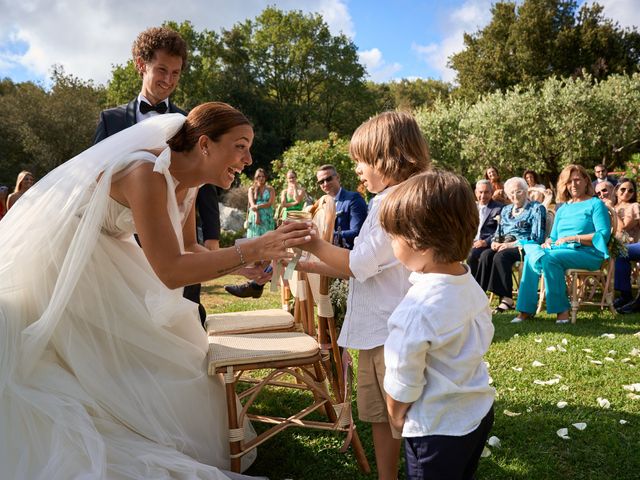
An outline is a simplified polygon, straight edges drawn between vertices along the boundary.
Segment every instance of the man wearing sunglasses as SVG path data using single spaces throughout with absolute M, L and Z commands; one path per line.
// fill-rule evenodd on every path
M 602 164 L 599 164 L 594 167 L 595 180 L 592 183 L 595 190 L 597 185 L 604 182 L 609 182 L 615 187 L 617 180 L 613 177 L 608 175 L 608 172 L 606 166 Z
M 594 187 L 595 191 L 595 195 L 601 200 L 609 207 L 613 207 L 614 189 L 614 185 L 608 181 L 597 183 Z
M 367 215 L 367 204 L 359 193 L 348 191 L 342 188 L 340 182 L 340 178 L 334 166 L 328 164 L 320 166 L 316 173 L 318 184 L 322 191 L 334 198 L 336 206 L 336 218 L 334 230 L 334 244 L 338 245 L 345 248 L 352 249 L 355 237 L 358 235 Z

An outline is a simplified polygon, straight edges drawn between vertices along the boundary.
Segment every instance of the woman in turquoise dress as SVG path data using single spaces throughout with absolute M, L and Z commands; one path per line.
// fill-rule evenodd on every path
M 584 167 L 577 165 L 569 165 L 563 169 L 558 180 L 557 193 L 557 203 L 565 202 L 557 211 L 550 237 L 543 245 L 528 244 L 523 246 L 526 254 L 516 307 L 519 313 L 511 322 L 518 323 L 533 316 L 537 306 L 539 276 L 543 275 L 545 282 L 547 313 L 557 314 L 557 323 L 567 323 L 570 305 L 567 295 L 565 279 L 565 270 L 575 268 L 598 270 L 603 260 L 609 257 L 607 246 L 610 235 L 610 220 L 607 208 L 600 199 L 593 197 L 594 191 L 589 176 Z
M 249 188 L 248 195 L 249 208 L 248 209 L 248 217 L 247 238 L 253 238 L 258 237 L 267 232 L 275 229 L 274 210 L 274 204 L 276 196 L 273 188 L 266 183 L 267 177 L 264 169 L 258 168 L 255 173 L 253 185 Z

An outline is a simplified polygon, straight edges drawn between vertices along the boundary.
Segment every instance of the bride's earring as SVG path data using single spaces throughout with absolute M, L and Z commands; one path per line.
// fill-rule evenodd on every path
M 208 155 L 208 151 L 207 149 L 203 149 L 202 152 L 206 157 Z

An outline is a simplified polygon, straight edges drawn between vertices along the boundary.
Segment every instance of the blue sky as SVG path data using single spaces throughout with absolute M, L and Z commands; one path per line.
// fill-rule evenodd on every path
M 386 81 L 403 78 L 433 78 L 451 81 L 455 79 L 454 72 L 446 67 L 447 57 L 461 49 L 463 32 L 473 32 L 484 26 L 490 19 L 491 0 L 277 0 L 175 0 L 171 2 L 154 0 L 0 0 L 0 78 L 8 77 L 16 81 L 31 80 L 46 83 L 52 64 L 61 64 L 66 72 L 87 80 L 103 83 L 109 80 L 112 65 L 123 63 L 129 58 L 131 43 L 139 31 L 167 20 L 190 20 L 197 30 L 208 29 L 216 31 L 257 15 L 269 4 L 285 10 L 296 9 L 321 13 L 334 33 L 343 32 L 352 38 L 358 48 L 361 60 L 373 81 Z M 606 15 L 624 26 L 640 25 L 639 0 L 600 0 Z

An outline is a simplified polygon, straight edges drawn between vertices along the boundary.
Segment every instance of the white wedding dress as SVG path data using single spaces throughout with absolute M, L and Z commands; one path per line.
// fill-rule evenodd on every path
M 218 469 L 229 469 L 228 433 L 224 389 L 221 378 L 206 375 L 207 337 L 200 324 L 195 304 L 182 298 L 181 289 L 169 290 L 155 274 L 131 235 L 135 230 L 131 211 L 108 196 L 111 179 L 127 173 L 138 161 L 155 161 L 154 170 L 166 178 L 169 193 L 167 207 L 179 240 L 184 213 L 190 210 L 196 191 L 192 189 L 181 206 L 175 200 L 175 183 L 168 170 L 170 159 L 168 148 L 157 158 L 141 150 L 161 147 L 184 122 L 182 115 L 166 115 L 142 123 L 109 138 L 54 170 L 25 194 L 0 224 L 0 438 L 0 479 L 220 479 L 243 478 Z

